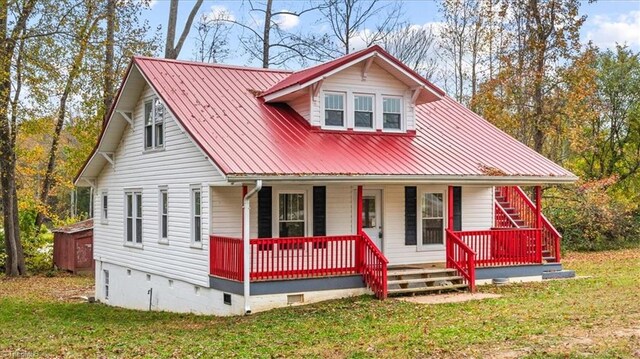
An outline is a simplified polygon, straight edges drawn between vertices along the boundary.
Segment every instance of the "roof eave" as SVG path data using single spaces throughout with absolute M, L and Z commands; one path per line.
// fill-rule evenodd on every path
M 229 174 L 226 179 L 231 183 L 252 182 L 258 179 L 271 182 L 336 182 L 359 183 L 363 182 L 396 184 L 410 182 L 414 183 L 445 184 L 456 183 L 454 184 L 519 185 L 558 184 L 568 184 L 576 182 L 579 178 L 575 176 L 494 176 L 472 175 L 284 175 L 254 174 L 250 175 L 242 174 Z

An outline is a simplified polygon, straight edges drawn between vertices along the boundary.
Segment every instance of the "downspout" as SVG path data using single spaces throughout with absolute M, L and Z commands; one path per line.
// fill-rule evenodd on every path
M 250 251 L 250 199 L 262 189 L 262 180 L 256 180 L 256 186 L 244 196 L 243 203 L 243 278 L 243 290 L 245 314 L 251 314 L 250 297 L 250 266 L 251 262 Z

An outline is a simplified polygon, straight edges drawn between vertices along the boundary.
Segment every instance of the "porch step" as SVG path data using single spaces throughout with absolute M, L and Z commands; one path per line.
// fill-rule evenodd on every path
M 452 284 L 454 285 L 440 286 L 430 286 L 416 287 L 406 288 L 392 289 L 388 289 L 388 294 L 404 294 L 413 293 L 432 292 L 445 291 L 463 289 L 468 288 L 467 284 Z
M 388 270 L 387 275 L 388 277 L 397 276 L 410 276 L 421 275 L 431 277 L 431 276 L 446 277 L 456 273 L 456 270 L 447 268 L 404 268 L 394 269 L 392 268 Z
M 464 278 L 460 276 L 450 276 L 446 277 L 442 277 L 422 278 L 400 279 L 396 280 L 388 280 L 388 286 L 395 285 L 405 284 L 420 283 L 429 283 L 439 281 L 449 281 L 453 282 L 455 281 L 459 281 Z

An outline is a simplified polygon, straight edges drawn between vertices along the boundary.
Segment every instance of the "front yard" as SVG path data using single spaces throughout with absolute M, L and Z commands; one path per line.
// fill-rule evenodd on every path
M 392 300 L 380 301 L 367 297 L 275 310 L 246 317 L 222 318 L 126 310 L 79 302 L 71 298 L 91 287 L 92 279 L 66 276 L 52 278 L 0 279 L 0 357 L 234 357 L 461 357 L 535 357 L 595 355 L 599 357 L 640 357 L 640 249 L 608 252 L 569 254 L 564 261 L 565 268 L 575 269 L 580 276 L 593 276 L 587 279 L 554 281 L 497 287 L 480 287 L 479 291 L 503 294 L 501 298 L 454 304 L 424 305 Z

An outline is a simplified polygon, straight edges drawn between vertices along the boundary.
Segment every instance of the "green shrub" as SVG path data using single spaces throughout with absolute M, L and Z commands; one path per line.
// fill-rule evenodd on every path
M 618 199 L 606 190 L 611 179 L 592 182 L 582 183 L 572 188 L 558 189 L 552 189 L 545 192 L 545 197 L 551 198 L 546 203 L 545 213 L 553 224 L 563 235 L 563 249 L 590 251 L 622 248 L 640 245 L 640 217 L 636 207 L 632 206 L 624 199 Z

